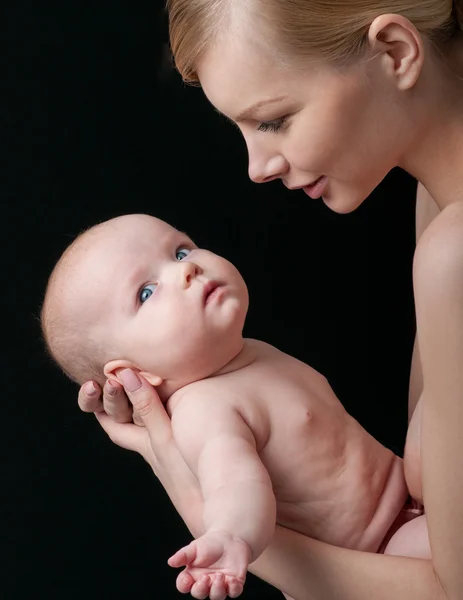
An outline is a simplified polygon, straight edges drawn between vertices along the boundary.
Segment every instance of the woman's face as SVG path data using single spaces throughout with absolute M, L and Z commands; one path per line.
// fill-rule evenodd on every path
M 410 130 L 410 120 L 400 104 L 402 100 L 384 58 L 373 58 L 339 70 L 321 61 L 310 61 L 304 65 L 278 66 L 269 53 L 261 48 L 224 39 L 208 49 L 198 66 L 198 75 L 205 94 L 217 109 L 238 125 L 245 139 L 249 155 L 249 175 L 254 182 L 261 183 L 280 178 L 289 189 L 303 188 L 312 197 L 322 195 L 325 203 L 336 212 L 343 213 L 353 211 L 365 200 L 391 169 L 397 165 L 408 142 L 404 133 Z M 321 185 L 307 188 L 322 176 Z

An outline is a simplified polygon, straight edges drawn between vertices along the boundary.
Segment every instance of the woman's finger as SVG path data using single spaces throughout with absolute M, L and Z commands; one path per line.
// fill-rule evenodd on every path
M 106 382 L 103 388 L 103 410 L 118 423 L 131 423 L 133 410 L 128 398 L 123 387 L 119 382 L 109 379 Z
M 131 423 L 119 423 L 115 421 L 104 412 L 96 412 L 95 415 L 101 426 L 110 438 L 112 442 L 123 448 L 134 451 L 139 453 L 147 459 L 145 455 L 146 449 L 150 444 L 147 444 L 148 434 L 147 430 Z
M 88 413 L 100 412 L 104 410 L 103 405 L 101 387 L 95 382 L 91 381 L 87 381 L 80 388 L 78 396 L 78 405 L 83 412 L 90 412 Z
M 163 404 L 160 399 L 154 387 L 143 378 L 130 369 L 126 369 L 117 374 L 124 386 L 127 395 L 130 401 L 133 406 L 134 414 L 148 430 L 152 442 L 153 448 L 158 447 L 163 448 L 166 444 L 172 440 L 171 422 Z

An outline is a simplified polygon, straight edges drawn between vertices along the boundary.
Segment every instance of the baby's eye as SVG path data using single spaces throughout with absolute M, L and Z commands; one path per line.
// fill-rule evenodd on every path
M 183 260 L 183 259 L 190 254 L 191 250 L 187 248 L 178 248 L 176 252 L 176 259 L 179 261 Z
M 157 284 L 148 284 L 141 289 L 139 293 L 139 302 L 143 304 L 155 291 L 157 287 Z

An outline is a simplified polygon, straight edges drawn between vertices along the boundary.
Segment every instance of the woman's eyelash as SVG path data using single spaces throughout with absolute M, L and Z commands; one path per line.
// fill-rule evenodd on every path
M 286 117 L 274 121 L 264 122 L 261 123 L 258 128 L 258 131 L 266 132 L 270 131 L 274 133 L 278 133 L 282 128 L 286 122 L 287 118 Z

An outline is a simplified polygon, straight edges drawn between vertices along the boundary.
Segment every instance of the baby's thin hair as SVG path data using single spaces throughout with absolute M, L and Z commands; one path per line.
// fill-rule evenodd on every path
M 69 379 L 80 385 L 84 382 L 91 379 L 96 381 L 102 385 L 105 380 L 103 369 L 107 361 L 106 350 L 107 344 L 95 337 L 95 332 L 93 328 L 77 319 L 68 303 L 60 301 L 59 295 L 65 288 L 65 274 L 66 270 L 72 271 L 72 261 L 84 241 L 99 225 L 94 225 L 80 232 L 62 254 L 49 277 L 45 291 L 44 298 L 40 311 L 40 323 L 43 343 L 47 354 Z

